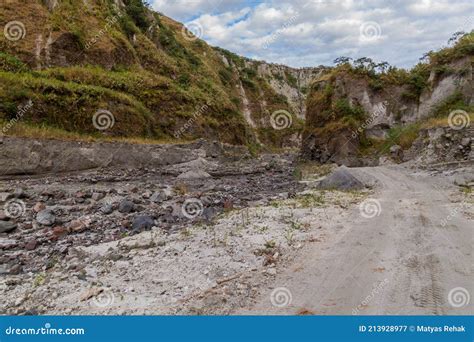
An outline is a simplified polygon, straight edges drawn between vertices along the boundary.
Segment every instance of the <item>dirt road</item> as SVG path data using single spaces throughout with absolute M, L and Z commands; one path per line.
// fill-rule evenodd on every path
M 369 314 L 399 315 L 410 314 L 433 315 L 464 315 L 473 313 L 472 299 L 469 304 L 469 295 L 473 293 L 472 253 L 473 249 L 472 232 L 474 227 L 472 219 L 472 205 L 461 201 L 456 203 L 448 197 L 450 184 L 441 176 L 434 178 L 425 172 L 414 173 L 408 169 L 396 166 L 361 169 L 375 177 L 380 183 L 380 187 L 374 195 L 351 213 L 341 229 L 335 229 L 332 237 L 319 244 L 309 244 L 296 260 L 280 274 L 269 288 L 263 291 L 254 308 L 239 312 L 245 314 L 315 314 L 319 315 L 338 314 Z

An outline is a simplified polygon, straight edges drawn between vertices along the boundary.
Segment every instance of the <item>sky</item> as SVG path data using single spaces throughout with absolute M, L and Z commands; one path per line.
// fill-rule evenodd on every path
M 373 0 L 284 0 L 280 1 L 264 0 L 151 0 L 152 7 L 159 12 L 185 24 L 189 30 L 212 45 L 221 47 L 250 58 L 297 67 L 308 67 L 322 65 L 332 65 L 335 58 L 345 56 L 354 58 L 369 57 L 377 62 L 386 61 L 399 67 L 409 68 L 417 63 L 424 53 L 445 46 L 454 32 L 461 31 L 470 32 L 474 27 L 474 0 L 395 0 L 391 1 Z

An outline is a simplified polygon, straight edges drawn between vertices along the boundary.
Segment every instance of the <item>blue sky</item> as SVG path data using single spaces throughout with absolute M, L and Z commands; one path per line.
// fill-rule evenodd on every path
M 152 7 L 168 16 L 193 27 L 198 35 L 212 45 L 219 46 L 248 57 L 298 67 L 324 65 L 332 65 L 332 61 L 339 56 L 360 57 L 369 57 L 377 61 L 387 61 L 391 64 L 401 67 L 412 67 L 425 52 L 445 46 L 453 33 L 457 31 L 471 31 L 474 27 L 474 0 L 395 0 L 391 1 L 373 0 L 295 0 L 291 1 L 251 0 L 153 0 Z

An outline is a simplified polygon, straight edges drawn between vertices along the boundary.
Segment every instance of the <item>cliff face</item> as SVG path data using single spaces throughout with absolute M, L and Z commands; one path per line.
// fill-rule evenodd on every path
M 183 25 L 146 8 L 140 0 L 87 0 L 82 1 L 44 0 L 21 1 L 11 0 L 1 6 L 0 27 L 10 27 L 9 35 L 0 35 L 0 101 L 0 119 L 7 121 L 17 116 L 20 107 L 31 100 L 33 108 L 21 116 L 21 122 L 34 126 L 40 125 L 82 134 L 106 134 L 112 136 L 137 136 L 153 138 L 180 139 L 209 138 L 237 144 L 254 144 L 258 142 L 268 145 L 285 146 L 298 144 L 305 114 L 306 90 L 312 77 L 320 75 L 321 69 L 296 69 L 249 60 L 218 48 L 211 47 L 185 29 Z M 112 114 L 113 125 L 98 131 L 93 119 L 98 110 Z M 289 123 L 275 128 L 275 112 L 282 113 Z
M 308 88 L 313 79 L 320 76 L 328 70 L 324 67 L 296 69 L 282 65 L 272 64 L 261 61 L 256 61 L 240 57 L 227 51 L 218 49 L 225 66 L 233 78 L 232 82 L 238 93 L 240 109 L 249 127 L 253 129 L 258 142 L 279 146 L 299 146 L 301 141 L 301 134 L 306 116 L 306 103 Z
M 394 69 L 378 74 L 362 67 L 356 67 L 346 64 L 338 67 L 314 81 L 311 87 L 308 102 L 306 128 L 302 145 L 303 154 L 306 158 L 326 162 L 335 162 L 348 165 L 377 164 L 380 156 L 389 151 L 391 146 L 399 144 L 409 129 L 414 139 L 418 130 L 425 123 L 435 120 L 440 124 L 448 125 L 448 115 L 455 110 L 463 110 L 467 118 L 474 107 L 473 72 L 474 51 L 471 34 L 461 47 L 455 46 L 452 58 L 420 65 L 409 72 Z M 409 148 L 409 142 L 402 148 Z

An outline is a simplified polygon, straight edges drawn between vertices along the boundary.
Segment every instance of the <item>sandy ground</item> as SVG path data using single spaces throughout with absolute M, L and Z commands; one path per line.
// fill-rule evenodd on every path
M 457 193 L 443 175 L 435 176 L 426 172 L 414 172 L 399 166 L 364 169 L 380 182 L 381 186 L 374 195 L 364 202 L 346 218 L 342 229 L 334 230 L 328 239 L 317 245 L 307 245 L 294 262 L 279 274 L 273 285 L 264 291 L 251 310 L 240 310 L 239 314 L 300 314 L 337 315 L 341 314 L 382 315 L 462 315 L 473 314 L 473 302 L 468 300 L 473 291 L 473 205 L 472 196 L 466 197 Z

